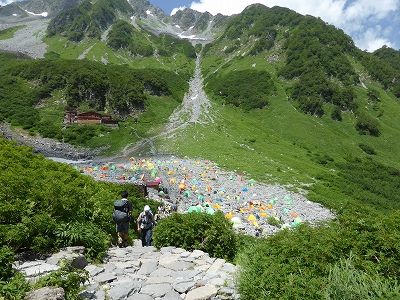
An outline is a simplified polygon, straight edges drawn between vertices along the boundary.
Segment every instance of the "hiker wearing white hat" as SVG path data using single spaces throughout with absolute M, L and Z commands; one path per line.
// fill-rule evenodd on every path
M 152 242 L 151 240 L 152 230 L 154 226 L 154 217 L 149 206 L 145 204 L 143 212 L 140 213 L 137 220 L 138 227 L 137 229 L 141 234 L 142 247 L 148 246 L 151 246 Z

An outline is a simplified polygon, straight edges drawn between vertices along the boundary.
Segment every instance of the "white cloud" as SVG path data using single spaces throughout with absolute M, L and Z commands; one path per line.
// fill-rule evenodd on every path
M 171 15 L 174 15 L 177 11 L 182 10 L 183 10 L 188 7 L 184 6 L 181 6 L 178 8 L 174 8 L 171 13 Z
M 367 50 L 368 52 L 372 52 L 380 48 L 384 45 L 388 46 L 389 47 L 393 47 L 392 43 L 387 39 L 378 34 L 381 30 L 382 29 L 378 27 L 374 28 L 370 28 L 368 29 L 359 37 L 358 42 L 358 47 L 362 50 Z
M 319 17 L 323 20 L 339 28 L 352 37 L 358 47 L 362 49 L 367 49 L 371 51 L 375 50 L 386 44 L 387 46 L 397 44 L 391 43 L 385 34 L 385 28 L 375 28 L 374 26 L 395 12 L 399 15 L 400 11 L 400 0 L 382 0 L 378 1 L 364 0 L 260 0 L 256 1 L 252 0 L 238 0 L 234 1 L 230 0 L 201 0 L 196 2 L 191 3 L 190 8 L 203 12 L 207 11 L 214 15 L 221 13 L 225 15 L 237 14 L 243 11 L 248 5 L 255 3 L 260 3 L 268 7 L 279 6 L 289 8 L 301 14 Z
M 15 0 L 0 0 L 0 5 L 7 5 L 13 2 L 15 2 Z

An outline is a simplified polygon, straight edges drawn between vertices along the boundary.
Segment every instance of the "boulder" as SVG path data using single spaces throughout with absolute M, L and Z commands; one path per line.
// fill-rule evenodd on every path
M 28 300 L 65 300 L 65 293 L 63 288 L 59 287 L 44 287 L 37 290 L 32 291 L 26 294 L 25 298 L 23 299 Z

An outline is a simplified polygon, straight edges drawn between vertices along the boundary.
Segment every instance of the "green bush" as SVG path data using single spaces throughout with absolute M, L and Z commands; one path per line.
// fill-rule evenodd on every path
M 31 288 L 29 284 L 21 273 L 17 272 L 14 276 L 7 281 L 4 281 L 0 280 L 0 299 L 15 300 L 19 300 L 24 299 L 25 293 L 31 289 L 29 288 Z
M 279 228 L 280 228 L 283 223 L 284 222 L 279 219 L 274 217 L 268 217 L 266 221 L 267 221 L 267 223 L 273 226 L 275 226 Z
M 111 217 L 114 201 L 119 198 L 121 190 L 126 189 L 133 204 L 133 216 L 137 216 L 146 203 L 155 209 L 159 203 L 144 199 L 133 184 L 127 184 L 122 187 L 108 182 L 100 182 L 80 173 L 70 166 L 45 159 L 42 155 L 34 155 L 29 147 L 18 147 L 13 143 L 0 139 L 0 190 L 0 247 L 8 246 L 16 252 L 29 251 L 44 253 L 56 251 L 59 247 L 79 245 L 86 247 L 88 259 L 101 259 L 111 242 L 111 238 L 116 236 L 114 223 Z
M 303 224 L 293 230 L 285 230 L 266 238 L 249 240 L 245 239 L 240 248 L 241 250 L 237 257 L 237 262 L 241 267 L 239 277 L 239 291 L 243 299 L 354 299 L 352 298 L 340 298 L 352 290 L 360 296 L 356 299 L 398 299 L 398 282 L 394 279 L 399 277 L 398 265 L 400 261 L 400 257 L 397 250 L 399 237 L 399 221 L 400 215 L 397 211 L 385 216 L 378 214 L 370 209 L 353 204 L 349 204 L 345 209 L 339 212 L 338 220 L 317 227 L 313 227 Z M 338 263 L 351 256 L 354 267 L 339 267 Z M 362 297 L 362 292 L 374 290 L 375 294 L 370 293 L 371 298 Z M 374 286 L 380 282 L 381 287 L 377 290 Z M 350 285 L 345 289 L 346 281 Z M 332 298 L 326 298 L 327 293 Z
M 376 155 L 376 152 L 373 147 L 370 146 L 363 143 L 360 143 L 359 145 L 360 149 L 364 151 L 366 153 L 372 155 Z
M 335 299 L 340 300 L 363 299 L 367 300 L 372 299 L 400 299 L 400 287 L 397 281 L 398 280 L 390 281 L 378 274 L 370 275 L 356 268 L 353 263 L 353 257 L 351 256 L 347 259 L 341 259 L 339 264 L 335 264 L 330 270 L 328 278 L 328 284 L 325 290 L 325 298 L 334 300 Z
M 14 251 L 10 247 L 4 246 L 0 249 L 0 299 L 23 299 L 25 292 L 29 289 L 29 285 L 21 274 L 13 271 L 12 266 L 14 259 Z
M 12 274 L 12 264 L 14 260 L 14 253 L 12 249 L 6 246 L 3 246 L 0 250 L 0 280 L 7 280 Z
M 237 251 L 237 238 L 235 233 L 229 220 L 225 218 L 221 211 L 212 215 L 204 213 L 199 213 L 195 212 L 183 214 L 175 213 L 171 216 L 161 220 L 154 229 L 153 236 L 154 245 L 158 248 L 166 246 L 174 246 L 183 248 L 190 251 L 196 249 L 208 252 L 213 257 L 223 258 L 229 261 L 233 261 Z
M 217 75 L 220 73 L 216 73 L 208 77 L 205 87 L 206 92 L 213 95 L 223 103 L 230 104 L 248 110 L 256 108 L 262 108 L 268 105 L 268 97 L 276 91 L 276 88 L 270 74 L 266 71 L 248 70 L 239 70 L 223 75 Z
M 369 135 L 377 137 L 380 135 L 379 125 L 379 121 L 364 113 L 359 113 L 355 128 L 356 128 L 360 135 Z

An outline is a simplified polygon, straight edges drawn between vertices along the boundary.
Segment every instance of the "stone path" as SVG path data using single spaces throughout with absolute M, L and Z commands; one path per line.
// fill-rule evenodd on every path
M 83 255 L 74 253 L 74 251 L 83 249 L 78 247 L 71 247 L 44 260 L 31 261 L 20 264 L 16 263 L 15 268 L 23 273 L 28 280 L 32 280 L 54 270 L 58 269 L 57 262 L 63 257 L 75 257 L 75 266 L 86 269 L 90 274 L 90 279 L 85 285 L 85 289 L 80 295 L 82 299 L 113 300 L 120 300 L 124 299 L 131 300 L 149 300 L 153 299 L 172 300 L 229 299 L 239 299 L 235 282 L 235 277 L 238 267 L 219 258 L 211 258 L 208 254 L 198 250 L 191 252 L 175 247 L 165 247 L 158 250 L 154 247 L 144 247 L 138 246 L 140 240 L 135 240 L 134 245 L 123 248 L 114 247 L 109 249 L 107 258 L 104 263 L 99 265 L 87 264 Z M 26 299 L 40 299 L 36 296 L 31 295 Z

